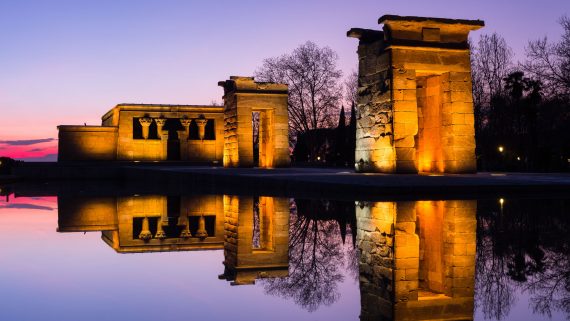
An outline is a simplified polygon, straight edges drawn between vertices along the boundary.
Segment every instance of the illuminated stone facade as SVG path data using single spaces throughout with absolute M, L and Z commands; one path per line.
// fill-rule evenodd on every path
M 103 241 L 120 253 L 208 250 L 224 250 L 224 273 L 220 278 L 230 281 L 232 285 L 253 284 L 257 278 L 274 277 L 283 277 L 288 275 L 289 212 L 289 198 L 215 195 L 166 196 L 162 195 L 142 195 L 138 196 L 96 197 L 58 197 L 58 232 L 84 232 L 101 231 Z
M 58 161 L 181 161 L 208 164 L 223 164 L 228 167 L 254 167 L 252 117 L 254 112 L 260 112 L 260 130 L 259 167 L 267 168 L 289 166 L 287 111 L 287 85 L 255 82 L 253 78 L 241 77 L 233 77 L 224 83 L 226 107 L 216 106 L 131 104 L 119 104 L 102 117 L 102 126 L 58 126 L 59 134 L 59 143 Z
M 357 222 L 357 245 L 360 251 L 359 263 L 361 299 L 362 308 L 360 320 L 469 320 L 473 319 L 476 240 L 476 201 L 419 201 L 417 202 L 390 202 L 358 203 L 356 208 Z
M 469 32 L 480 28 L 485 24 L 479 20 L 458 20 L 434 18 L 393 16 L 389 15 L 380 18 L 378 23 L 383 24 L 383 31 L 353 28 L 346 35 L 359 39 L 358 53 L 359 59 L 359 82 L 357 108 L 357 132 L 355 158 L 355 169 L 360 172 L 407 173 L 429 172 L 434 173 L 467 173 L 476 171 L 473 106 L 469 47 L 467 42 Z
M 230 79 L 219 83 L 224 89 L 224 158 L 223 162 L 225 167 L 252 166 L 254 161 L 252 113 L 259 113 L 259 167 L 286 167 L 290 165 L 288 130 L 288 90 L 287 85 L 281 84 L 256 82 L 250 77 L 230 77 Z

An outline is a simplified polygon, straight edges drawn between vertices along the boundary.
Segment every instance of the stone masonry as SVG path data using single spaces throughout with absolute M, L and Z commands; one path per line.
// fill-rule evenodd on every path
M 287 85 L 272 83 L 255 82 L 253 77 L 242 77 L 232 76 L 229 80 L 218 82 L 224 89 L 224 156 L 223 161 L 224 167 L 254 167 L 252 113 L 260 112 L 260 127 L 259 166 L 264 168 L 285 167 L 290 165 L 288 133 L 288 89 Z
M 485 26 L 482 20 L 457 20 L 438 18 L 410 17 L 387 15 L 379 19 L 384 31 L 353 28 L 346 35 L 359 39 L 358 53 L 359 59 L 359 80 L 357 110 L 357 132 L 355 158 L 356 171 L 363 172 L 406 173 L 430 172 L 449 173 L 476 172 L 473 107 L 471 84 L 470 55 L 467 41 L 469 32 Z
M 361 303 L 361 320 L 429 320 L 435 315 L 444 320 L 462 320 L 472 319 L 474 306 L 474 290 L 476 231 L 476 201 L 400 201 L 398 202 L 361 202 L 356 204 L 357 226 L 357 245 L 360 253 L 359 260 Z

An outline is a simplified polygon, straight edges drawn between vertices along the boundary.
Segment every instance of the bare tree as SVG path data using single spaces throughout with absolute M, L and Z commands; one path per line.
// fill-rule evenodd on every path
M 328 47 L 320 47 L 309 41 L 295 49 L 292 53 L 264 60 L 262 67 L 255 72 L 255 77 L 262 81 L 285 83 L 289 85 L 289 100 L 288 104 L 290 135 L 295 138 L 297 134 L 313 129 L 334 126 L 339 110 L 342 97 L 342 89 L 339 83 L 343 73 L 337 68 L 338 55 Z
M 512 67 L 513 51 L 507 44 L 504 38 L 496 33 L 489 35 L 485 34 L 481 35 L 477 46 L 472 48 L 472 70 L 476 78 L 475 80 L 483 92 L 485 103 L 489 102 L 491 97 L 502 92 L 503 88 L 503 80 L 508 74 Z
M 348 106 L 352 105 L 357 103 L 358 77 L 358 75 L 357 71 L 353 70 L 346 78 L 344 82 L 344 99 Z
M 546 85 L 547 94 L 554 95 L 570 95 L 570 18 L 564 15 L 559 21 L 564 30 L 561 41 L 557 43 L 549 43 L 546 36 L 541 39 L 530 41 L 526 49 L 527 59 L 522 66 L 529 73 Z

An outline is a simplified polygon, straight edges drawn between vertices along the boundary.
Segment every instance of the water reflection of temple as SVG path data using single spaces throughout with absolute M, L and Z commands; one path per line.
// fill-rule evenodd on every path
M 359 262 L 361 301 L 361 320 L 438 320 L 442 319 L 465 320 L 473 319 L 474 299 L 474 283 L 476 240 L 476 201 L 420 201 L 416 202 L 382 202 L 357 204 L 357 242 L 360 252 Z
M 348 229 L 358 249 L 358 268 L 361 298 L 361 320 L 425 320 L 448 319 L 461 320 L 473 318 L 476 232 L 476 201 L 356 202 L 347 202 L 299 200 L 292 204 L 288 198 L 216 195 L 158 196 L 95 197 L 59 197 L 59 232 L 102 231 L 102 240 L 119 253 L 164 251 L 224 250 L 224 272 L 218 278 L 229 281 L 233 285 L 252 284 L 259 278 L 272 278 L 265 288 L 270 293 L 288 297 L 300 291 L 316 291 L 314 295 L 303 292 L 310 298 L 319 297 L 336 288 L 333 284 L 338 277 L 331 268 L 326 268 L 332 279 L 311 270 L 316 259 L 322 267 L 343 264 L 330 255 L 339 252 Z M 296 302 L 310 308 L 316 308 L 320 301 Z M 293 218 L 290 226 L 290 213 Z
M 137 195 L 124 197 L 58 197 L 58 232 L 78 232 L 101 231 L 103 240 L 118 253 L 208 250 L 224 250 L 224 273 L 221 277 L 235 284 L 253 284 L 256 278 L 279 276 L 286 276 L 288 269 L 288 237 L 289 199 L 269 197 L 242 197 L 222 195 L 194 195 L 186 196 Z

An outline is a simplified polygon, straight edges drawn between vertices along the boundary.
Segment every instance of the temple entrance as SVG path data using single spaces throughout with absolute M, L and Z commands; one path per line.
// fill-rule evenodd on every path
M 172 161 L 179 160 L 181 159 L 180 142 L 178 135 L 178 130 L 184 130 L 181 124 L 179 119 L 167 119 L 163 131 L 168 131 L 167 148 L 167 160 Z
M 274 156 L 273 152 L 274 148 L 274 142 L 272 129 L 273 123 L 273 110 L 261 110 L 253 112 L 253 121 L 254 125 L 253 129 L 254 135 L 254 161 L 257 160 L 256 166 L 267 168 L 273 167 L 274 160 Z
M 253 144 L 253 163 L 254 167 L 259 167 L 259 137 L 260 113 L 258 112 L 253 112 L 252 115 L 252 122 Z
M 417 155 L 419 172 L 431 172 L 444 173 L 444 144 L 442 144 L 442 93 L 441 76 L 434 75 L 432 76 L 418 76 L 416 80 L 417 84 L 418 127 Z

